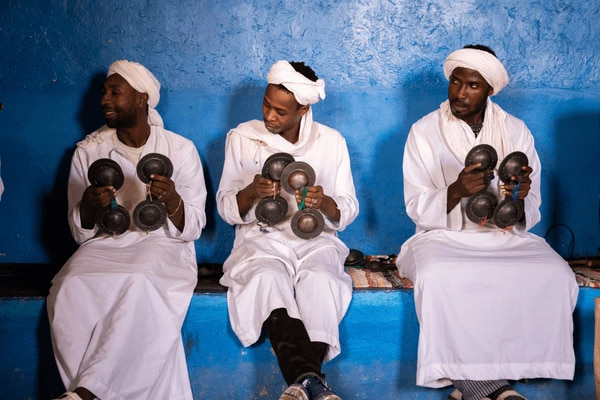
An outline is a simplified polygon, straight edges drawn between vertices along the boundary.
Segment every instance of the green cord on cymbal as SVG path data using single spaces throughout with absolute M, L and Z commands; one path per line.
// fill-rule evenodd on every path
M 298 210 L 302 210 L 306 207 L 305 206 L 306 195 L 308 191 L 308 186 L 307 188 L 306 186 L 302 188 L 302 200 L 298 206 Z

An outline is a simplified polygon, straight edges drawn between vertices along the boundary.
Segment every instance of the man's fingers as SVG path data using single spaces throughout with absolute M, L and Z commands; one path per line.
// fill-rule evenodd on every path
M 467 172 L 471 172 L 481 167 L 482 164 L 480 163 L 474 163 L 476 164 L 472 164 L 464 168 L 464 171 Z

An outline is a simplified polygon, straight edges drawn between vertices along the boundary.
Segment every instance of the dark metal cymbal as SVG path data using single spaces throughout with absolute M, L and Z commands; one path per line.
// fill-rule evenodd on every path
M 467 202 L 465 209 L 468 219 L 475 223 L 482 223 L 493 218 L 494 211 L 497 206 L 498 202 L 497 198 L 491 193 L 487 191 L 482 191 L 471 196 Z
M 286 217 L 288 210 L 288 204 L 286 200 L 278 195 L 277 196 L 264 198 L 258 203 L 255 209 L 255 217 L 261 222 L 271 226 L 281 222 Z
M 366 260 L 363 252 L 360 251 L 355 249 L 350 249 L 348 255 L 345 260 L 344 265 L 349 266 L 360 266 L 365 264 Z
M 163 203 L 156 199 L 152 199 L 147 195 L 147 199 L 139 203 L 135 208 L 133 212 L 133 216 L 134 224 L 140 229 L 147 232 L 156 230 L 164 225 L 166 221 L 167 215 L 166 209 Z
M 100 215 L 97 222 L 100 229 L 105 232 L 110 234 L 119 235 L 128 230 L 130 223 L 130 217 L 128 211 L 123 207 L 117 204 L 116 207 L 107 207 Z
M 299 210 L 294 214 L 291 220 L 291 228 L 295 235 L 303 239 L 311 239 L 320 235 L 324 228 L 324 219 L 322 213 L 314 209 L 306 208 L 305 209 Z
M 523 216 L 524 210 L 523 202 L 520 200 L 513 201 L 511 198 L 505 198 L 496 208 L 492 219 L 495 225 L 502 229 L 515 225 Z
M 151 181 L 150 176 L 153 174 L 161 175 L 170 178 L 173 173 L 173 165 L 170 159 L 165 155 L 158 153 L 149 153 L 140 159 L 136 167 L 137 174 L 140 180 L 145 183 L 149 183 Z
M 124 184 L 124 174 L 119 164 L 114 160 L 107 158 L 100 158 L 92 163 L 88 169 L 88 178 L 91 184 L 96 187 L 112 186 L 117 190 Z
M 281 185 L 284 190 L 290 193 L 295 193 L 295 191 L 305 187 L 314 186 L 316 178 L 315 170 L 310 165 L 305 162 L 299 161 L 295 161 L 286 166 L 281 175 Z
M 397 269 L 395 263 L 385 262 L 380 261 L 382 260 L 371 260 L 366 262 L 363 268 L 372 272 L 381 272 L 392 271 Z
M 275 181 L 279 181 L 282 173 L 286 166 L 295 161 L 294 157 L 288 153 L 280 152 L 281 153 L 276 153 L 268 157 L 263 166 L 261 173 L 262 177 Z
M 469 166 L 473 164 L 481 163 L 481 167 L 477 168 L 474 172 L 479 172 L 494 169 L 497 163 L 498 159 L 497 153 L 495 149 L 491 146 L 487 144 L 481 144 L 472 148 L 467 155 L 465 161 L 465 167 Z
M 523 166 L 528 166 L 528 158 L 526 154 L 520 151 L 516 151 L 507 155 L 503 160 L 500 165 L 498 169 L 498 173 L 499 179 L 506 183 L 511 182 L 513 175 L 518 177 L 524 174 L 524 172 L 522 169 Z

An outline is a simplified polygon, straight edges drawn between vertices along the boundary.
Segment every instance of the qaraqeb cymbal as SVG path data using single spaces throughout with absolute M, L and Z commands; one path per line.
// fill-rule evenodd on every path
M 497 164 L 498 158 L 496 150 L 491 146 L 487 144 L 481 144 L 472 148 L 467 155 L 465 161 L 465 167 L 475 164 L 480 163 L 482 166 L 473 171 L 475 172 L 480 172 L 482 171 L 493 170 Z
M 173 172 L 173 165 L 170 159 L 165 155 L 158 153 L 149 153 L 142 157 L 139 161 L 136 167 L 136 171 L 139 178 L 142 182 L 147 183 L 151 181 L 150 177 L 152 174 L 161 175 L 171 179 Z
M 281 184 L 283 189 L 287 192 L 292 193 L 304 187 L 314 186 L 316 178 L 315 170 L 310 165 L 305 162 L 299 161 L 295 161 L 286 166 L 281 175 Z
M 262 223 L 272 226 L 282 221 L 286 217 L 288 210 L 288 205 L 285 199 L 278 195 L 279 196 L 263 198 L 257 205 L 255 209 L 255 217 Z
M 166 209 L 163 203 L 147 194 L 147 198 L 136 206 L 133 212 L 133 216 L 134 224 L 140 229 L 147 232 L 156 230 L 164 225 L 166 221 L 167 215 Z
M 320 235 L 324 228 L 324 218 L 320 211 L 314 209 L 306 208 L 305 209 L 299 210 L 294 214 L 290 222 L 292 230 L 297 237 L 304 239 L 311 239 Z
M 499 179 L 505 183 L 511 182 L 513 175 L 518 177 L 524 174 L 522 167 L 524 166 L 528 166 L 528 158 L 526 154 L 520 151 L 516 151 L 507 155 L 503 160 L 500 165 L 498 169 L 498 173 Z
M 112 186 L 117 190 L 124 184 L 124 174 L 119 164 L 114 160 L 107 158 L 100 158 L 92 163 L 88 169 L 88 178 L 91 184 L 96 187 Z
M 276 153 L 268 157 L 263 166 L 261 173 L 262 176 L 273 181 L 280 181 L 281 176 L 286 166 L 295 161 L 294 157 L 288 153 L 280 152 L 281 153 Z

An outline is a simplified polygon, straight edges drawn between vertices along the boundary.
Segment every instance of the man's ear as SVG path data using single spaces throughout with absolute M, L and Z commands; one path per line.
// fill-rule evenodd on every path
M 149 100 L 149 95 L 146 93 L 140 93 L 139 98 L 138 104 L 139 108 L 147 108 L 148 98 Z
M 492 86 L 489 86 L 488 91 L 488 97 L 492 95 L 494 92 L 494 90 Z
M 301 105 L 299 108 L 299 113 L 300 117 L 304 116 L 308 111 L 310 109 L 310 105 Z

